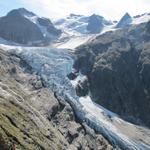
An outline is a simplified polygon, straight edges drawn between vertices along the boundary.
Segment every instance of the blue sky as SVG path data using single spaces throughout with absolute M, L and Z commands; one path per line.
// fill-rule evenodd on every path
M 12 0 L 12 3 L 11 0 L 0 0 L 0 16 L 5 15 L 9 10 L 23 6 L 22 5 L 22 3 L 19 3 L 19 0 Z
M 0 0 L 0 16 L 4 15 L 9 11 L 15 8 L 24 7 L 32 11 L 41 16 L 52 18 L 60 18 L 72 13 L 87 15 L 92 15 L 90 14 L 95 13 L 103 16 L 107 18 L 108 19 L 118 20 L 124 13 L 128 12 L 132 15 L 134 15 L 141 14 L 146 12 L 150 12 L 150 0 Z

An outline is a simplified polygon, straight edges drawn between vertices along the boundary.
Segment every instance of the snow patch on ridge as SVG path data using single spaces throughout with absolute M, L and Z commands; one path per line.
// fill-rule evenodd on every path
M 134 17 L 132 23 L 130 24 L 142 24 L 140 23 L 148 22 L 150 19 L 150 12 L 149 14 L 147 13 L 145 14 L 144 14 L 140 16 Z
M 44 37 L 51 38 L 52 39 L 56 38 L 56 37 L 48 32 L 46 27 L 39 24 L 38 19 L 40 17 L 36 16 L 28 16 L 24 15 L 25 19 L 26 18 L 38 26 L 42 33 Z
M 66 41 L 67 42 L 62 42 L 54 44 L 52 46 L 57 48 L 61 48 L 74 49 L 78 46 L 85 43 L 92 37 L 94 36 L 92 35 L 84 35 L 82 36 L 70 37 L 71 38 Z

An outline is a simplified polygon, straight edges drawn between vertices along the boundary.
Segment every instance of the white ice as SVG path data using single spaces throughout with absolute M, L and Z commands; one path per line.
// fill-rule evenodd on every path
M 133 20 L 131 24 L 140 24 L 146 22 L 148 22 L 150 19 L 150 14 L 146 13 L 140 16 L 141 17 L 133 18 Z
M 80 45 L 88 41 L 93 35 L 84 35 L 80 36 L 72 37 L 65 42 L 60 43 L 56 43 L 55 45 L 52 45 L 57 48 L 61 48 L 74 49 Z

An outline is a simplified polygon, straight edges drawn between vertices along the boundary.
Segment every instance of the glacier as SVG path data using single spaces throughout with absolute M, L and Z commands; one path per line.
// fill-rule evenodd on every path
M 73 52 L 67 49 L 63 49 L 39 47 L 40 48 L 34 47 L 8 47 L 9 51 L 14 54 L 18 56 L 25 61 L 32 67 L 33 71 L 41 77 L 47 87 L 54 91 L 59 99 L 63 99 L 67 101 L 71 105 L 75 112 L 79 120 L 83 123 L 85 123 L 92 128 L 97 132 L 98 132 L 108 139 L 112 143 L 116 149 L 131 150 L 150 150 L 150 130 L 146 128 L 134 125 L 123 120 L 116 114 L 110 111 L 95 103 L 91 100 L 90 95 L 83 97 L 77 97 L 75 88 L 79 80 L 84 80 L 85 76 L 81 74 L 74 80 L 70 81 L 67 76 L 68 74 L 72 72 L 75 57 Z

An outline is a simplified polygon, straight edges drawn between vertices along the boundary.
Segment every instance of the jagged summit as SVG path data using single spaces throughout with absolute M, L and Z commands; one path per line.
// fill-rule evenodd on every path
M 19 9 L 15 9 L 11 11 L 6 15 L 8 16 L 17 15 L 17 14 L 22 16 L 33 17 L 31 16 L 35 16 L 37 15 L 32 12 L 27 10 L 28 9 L 22 8 L 17 8 Z
M 104 18 L 101 16 L 94 14 L 90 16 L 89 19 L 87 29 L 90 33 L 99 33 L 102 29 L 104 25 L 103 26 L 103 22 Z
M 126 15 L 124 15 L 116 26 L 117 28 L 121 28 L 131 23 L 132 19 L 132 18 L 128 12 L 126 13 L 124 14 Z
M 123 17 L 127 18 L 125 17 L 130 18 L 131 18 L 130 14 L 129 14 L 127 11 Z
M 150 20 L 147 24 L 146 29 L 147 27 L 147 32 L 150 33 Z
M 93 14 L 89 17 L 100 18 L 105 18 L 102 16 L 98 15 L 94 13 L 95 14 Z
M 93 14 L 90 16 L 86 16 L 72 13 L 65 18 L 62 18 L 58 20 L 55 20 L 54 24 L 52 23 L 50 19 L 41 17 L 30 11 L 29 11 L 25 8 L 19 8 L 11 11 L 5 16 L 0 18 L 0 37 L 6 40 L 22 44 L 33 45 L 41 45 L 50 44 L 57 46 L 61 46 L 61 48 L 64 43 L 65 45 L 71 40 L 72 42 L 73 43 L 68 45 L 75 45 L 80 46 L 76 42 L 83 43 L 96 34 L 102 34 L 109 31 L 113 31 L 117 29 L 118 28 L 123 28 L 129 26 L 146 22 L 150 19 L 150 14 L 147 13 L 133 17 L 131 17 L 129 13 L 125 13 L 125 14 L 121 19 L 119 22 L 108 20 L 106 19 L 102 16 L 97 14 Z M 20 30 L 20 32 L 17 31 Z
M 107 26 L 112 25 L 112 22 L 107 20 L 102 16 L 95 14 L 94 14 L 90 16 L 88 22 L 87 30 L 91 33 L 93 34 L 94 33 L 100 33 L 103 29 L 106 25 Z

